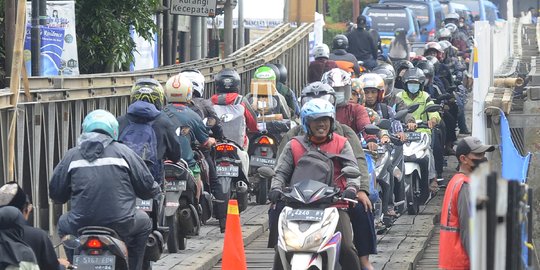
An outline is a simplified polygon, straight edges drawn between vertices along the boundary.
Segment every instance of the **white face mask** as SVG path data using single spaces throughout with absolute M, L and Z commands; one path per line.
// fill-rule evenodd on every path
M 335 95 L 336 100 L 336 104 L 341 104 L 345 103 L 345 93 L 341 92 L 336 92 Z
M 419 93 L 418 92 L 420 88 L 420 84 L 416 83 L 408 83 L 407 85 L 408 91 L 413 94 Z

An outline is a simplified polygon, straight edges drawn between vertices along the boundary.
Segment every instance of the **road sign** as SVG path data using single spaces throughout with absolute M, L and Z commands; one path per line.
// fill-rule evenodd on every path
M 208 17 L 215 16 L 216 8 L 216 0 L 171 0 L 170 11 L 171 14 L 178 15 L 195 16 Z

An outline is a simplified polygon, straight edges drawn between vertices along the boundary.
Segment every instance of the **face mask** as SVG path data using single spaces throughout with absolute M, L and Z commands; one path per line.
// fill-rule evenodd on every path
M 477 168 L 483 163 L 488 161 L 486 157 L 485 157 L 481 159 L 472 159 L 473 165 L 471 168 L 473 172 L 476 168 Z
M 413 94 L 416 94 L 420 89 L 420 84 L 416 83 L 411 83 L 407 84 L 408 91 Z
M 464 23 L 459 23 L 459 27 L 464 27 Z
M 341 104 L 345 103 L 345 93 L 341 92 L 336 92 L 335 95 L 336 100 L 336 104 Z

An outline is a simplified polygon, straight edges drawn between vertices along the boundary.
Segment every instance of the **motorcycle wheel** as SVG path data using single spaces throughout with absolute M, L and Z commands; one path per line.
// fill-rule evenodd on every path
M 267 197 L 268 189 L 267 185 L 268 179 L 261 177 L 259 177 L 258 188 L 256 196 L 256 200 L 257 204 L 261 205 L 265 205 L 267 201 Z
M 401 179 L 401 181 L 399 181 L 395 178 L 394 177 L 395 184 L 394 188 L 395 202 L 406 201 L 405 187 L 405 183 L 404 179 Z M 397 213 L 401 214 L 405 212 L 405 208 L 406 204 L 399 205 L 396 210 L 398 212 Z
M 419 199 L 415 194 L 416 186 L 419 180 L 419 178 L 417 174 L 414 173 L 410 175 L 406 175 L 404 180 L 409 184 L 409 188 L 406 193 L 407 211 L 409 215 L 414 215 L 418 214 L 419 210 Z
M 169 227 L 169 233 L 167 242 L 167 246 L 169 253 L 178 253 L 179 250 L 185 250 L 187 244 L 187 240 L 186 237 L 179 232 L 178 218 L 176 212 L 175 214 L 169 217 L 167 217 L 167 223 Z
M 220 232 L 223 233 L 225 232 L 226 218 L 219 218 L 219 222 Z
M 146 260 L 142 262 L 144 263 L 143 264 L 142 269 L 145 270 L 152 270 L 152 265 L 150 261 Z

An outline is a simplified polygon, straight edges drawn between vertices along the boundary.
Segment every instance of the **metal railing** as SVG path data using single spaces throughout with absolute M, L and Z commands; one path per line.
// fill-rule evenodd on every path
M 129 101 L 129 92 L 132 85 L 137 79 L 144 77 L 152 77 L 163 83 L 171 76 L 186 68 L 197 68 L 204 74 L 207 81 L 206 88 L 207 97 L 214 92 L 213 75 L 225 68 L 234 68 L 240 73 L 242 80 L 242 92 L 246 93 L 255 69 L 268 62 L 281 62 L 288 68 L 289 86 L 298 92 L 307 81 L 307 68 L 309 64 L 309 34 L 312 30 L 314 24 L 304 24 L 298 27 L 292 27 L 288 24 L 282 24 L 264 37 L 249 45 L 225 59 L 206 59 L 150 70 L 78 76 L 79 77 L 39 77 L 30 79 L 30 99 L 26 99 L 23 92 L 20 92 L 20 101 L 16 109 L 18 116 L 16 124 L 15 171 L 15 178 L 27 193 L 31 195 L 35 209 L 33 217 L 34 225 L 46 229 L 53 229 L 59 216 L 65 210 L 59 205 L 53 204 L 48 197 L 48 184 L 55 166 L 70 147 L 75 146 L 81 130 L 82 121 L 87 113 L 97 108 L 108 110 L 117 117 L 126 112 Z M 7 175 L 8 145 L 9 124 L 15 110 L 10 103 L 11 93 L 10 89 L 1 89 L 0 94 L 0 166 L 3 172 L 0 176 L 0 184 L 6 183 Z

